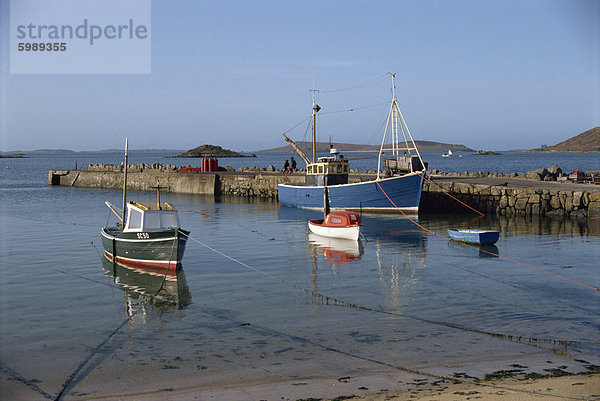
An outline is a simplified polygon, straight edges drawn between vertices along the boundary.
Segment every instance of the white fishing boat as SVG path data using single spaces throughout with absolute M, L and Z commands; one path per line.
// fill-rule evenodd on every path
M 449 149 L 447 153 L 442 154 L 442 157 L 449 157 L 453 155 L 452 151 Z

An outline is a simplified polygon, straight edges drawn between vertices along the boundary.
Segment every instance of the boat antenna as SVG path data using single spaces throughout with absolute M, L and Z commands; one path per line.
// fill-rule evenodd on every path
M 169 188 L 165 186 L 161 186 L 159 181 L 157 181 L 157 186 L 153 186 L 149 188 L 152 189 L 156 189 L 157 197 L 157 210 L 161 210 L 162 208 L 160 202 L 160 191 L 161 189 L 165 189 Z
M 128 154 L 128 138 L 126 137 L 125 147 L 124 162 L 124 171 L 123 192 L 123 205 L 122 214 L 123 212 L 122 221 L 122 230 L 124 230 L 125 225 L 126 203 L 126 198 L 127 180 L 127 176 Z
M 312 105 L 313 103 L 312 112 L 312 162 L 315 163 L 316 161 L 316 114 L 321 108 L 320 106 L 316 104 L 315 97 L 315 92 L 318 92 L 318 90 L 314 89 L 314 82 L 313 84 L 313 89 L 311 90 L 312 94 Z

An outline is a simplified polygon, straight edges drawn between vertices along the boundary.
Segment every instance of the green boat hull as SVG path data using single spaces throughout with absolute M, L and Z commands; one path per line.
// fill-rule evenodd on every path
M 157 272 L 174 271 L 181 266 L 189 231 L 179 229 L 145 232 L 121 232 L 117 227 L 104 227 L 101 232 L 101 236 L 104 250 L 104 256 L 111 262 L 128 267 L 140 267 Z

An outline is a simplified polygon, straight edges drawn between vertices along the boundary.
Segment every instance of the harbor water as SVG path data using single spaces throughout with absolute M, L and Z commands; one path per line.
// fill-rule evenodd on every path
M 409 388 L 447 378 L 484 379 L 486 374 L 586 372 L 600 368 L 600 220 L 575 220 L 463 215 L 420 215 L 417 223 L 397 215 L 363 215 L 363 238 L 358 242 L 328 240 L 308 234 L 307 220 L 320 217 L 318 212 L 282 207 L 277 202 L 163 193 L 161 198 L 178 208 L 182 227 L 191 230 L 179 279 L 138 273 L 106 263 L 99 235 L 110 214 L 103 202 L 121 203 L 120 191 L 47 186 L 47 170 L 81 167 L 91 163 L 120 163 L 120 156 L 112 154 L 46 154 L 22 159 L 2 159 L 0 194 L 0 398 L 9 400 L 78 399 L 296 399 Z M 436 154 L 426 155 L 430 170 L 524 172 L 557 164 L 564 170 L 600 170 L 598 154 L 514 154 L 499 156 L 466 156 L 449 160 Z M 500 240 L 490 248 L 465 246 L 441 237 L 449 227 L 493 228 L 500 231 Z M 219 160 L 220 165 L 281 167 L 290 153 L 260 154 L 255 158 Z M 139 156 L 131 152 L 130 163 L 197 164 L 197 159 L 167 159 L 163 153 Z M 154 193 L 128 192 L 129 200 L 154 201 Z

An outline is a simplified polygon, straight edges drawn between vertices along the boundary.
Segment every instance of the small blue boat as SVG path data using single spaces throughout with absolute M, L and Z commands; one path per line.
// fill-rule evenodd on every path
M 469 229 L 448 229 L 448 233 L 449 237 L 453 240 L 458 241 L 469 243 L 487 245 L 495 244 L 499 238 L 499 232 L 491 230 Z

